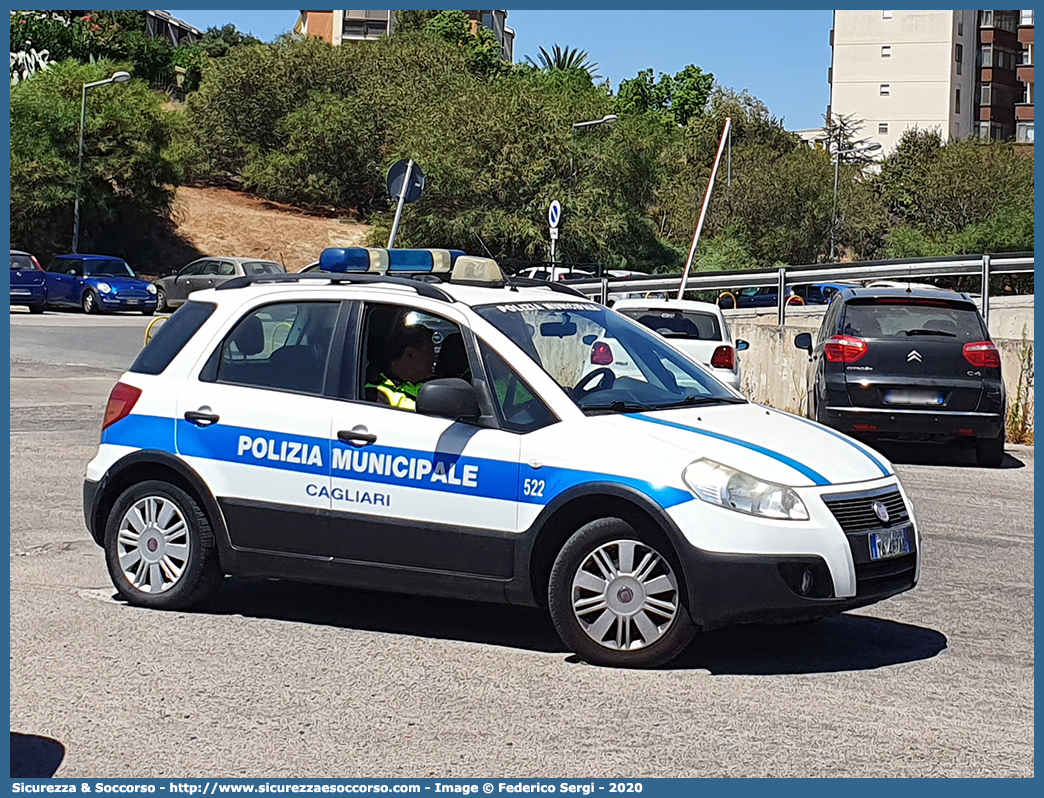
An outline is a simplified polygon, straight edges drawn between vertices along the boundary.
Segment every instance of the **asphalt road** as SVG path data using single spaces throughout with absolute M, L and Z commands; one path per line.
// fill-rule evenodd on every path
M 133 359 L 147 320 L 136 317 L 89 319 L 65 314 L 36 317 L 11 313 L 11 734 L 20 773 L 69 777 L 352 777 L 975 776 L 1033 776 L 1033 449 L 1010 446 L 1004 469 L 993 470 L 957 465 L 940 451 L 906 452 L 898 470 L 915 504 L 923 536 L 922 580 L 908 594 L 836 619 L 798 628 L 745 627 L 708 633 L 671 669 L 647 672 L 600 669 L 577 662 L 561 647 L 547 618 L 538 611 L 262 581 L 226 585 L 215 605 L 203 613 L 162 613 L 128 607 L 116 600 L 101 554 L 84 528 L 80 498 L 84 465 L 95 453 L 105 398 L 122 368 Z

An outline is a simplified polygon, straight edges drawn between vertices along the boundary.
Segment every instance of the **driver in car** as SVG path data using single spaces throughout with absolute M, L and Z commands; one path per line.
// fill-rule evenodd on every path
M 415 411 L 417 397 L 424 382 L 432 377 L 437 357 L 432 330 L 423 325 L 403 325 L 394 334 L 387 352 L 387 365 L 376 380 L 366 385 L 367 397 L 399 409 Z

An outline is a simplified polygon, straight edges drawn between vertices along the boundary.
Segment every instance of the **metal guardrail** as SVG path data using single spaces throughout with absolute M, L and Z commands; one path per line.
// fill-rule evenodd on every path
M 1034 253 L 1015 253 L 1000 255 L 972 255 L 949 259 L 916 259 L 860 262 L 844 264 L 792 266 L 744 271 L 691 272 L 686 285 L 686 291 L 728 290 L 738 286 L 749 287 L 778 286 L 778 297 L 783 297 L 787 284 L 833 281 L 864 281 L 876 279 L 905 279 L 913 281 L 927 277 L 982 276 L 982 313 L 988 324 L 989 316 L 989 278 L 996 274 L 1033 273 Z M 661 291 L 677 291 L 680 286 L 681 274 L 650 278 L 568 282 L 569 286 L 590 297 L 598 298 L 605 304 L 610 293 Z M 785 302 L 778 302 L 778 324 L 785 324 Z

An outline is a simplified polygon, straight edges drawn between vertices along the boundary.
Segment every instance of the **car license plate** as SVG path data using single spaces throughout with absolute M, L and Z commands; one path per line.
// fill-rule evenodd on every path
M 937 405 L 943 404 L 943 397 L 941 392 L 924 390 L 910 390 L 898 389 L 886 391 L 884 397 L 885 403 L 892 404 Z
M 16 289 L 12 288 L 10 291 L 10 295 L 26 296 L 31 294 L 30 290 L 20 289 Z
M 910 552 L 909 527 L 869 534 L 870 560 L 877 560 L 902 555 Z
M 141 300 L 137 299 L 128 299 L 127 298 L 126 303 L 130 305 L 139 305 Z

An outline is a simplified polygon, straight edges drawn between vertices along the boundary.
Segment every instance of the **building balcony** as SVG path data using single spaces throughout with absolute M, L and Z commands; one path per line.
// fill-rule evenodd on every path
M 1018 81 L 1025 83 L 1034 83 L 1034 68 L 1032 64 L 1028 65 L 1021 65 L 1017 68 L 1016 75 Z
M 1021 122 L 1034 120 L 1034 108 L 1033 104 L 1020 104 L 1015 106 L 1015 120 Z

